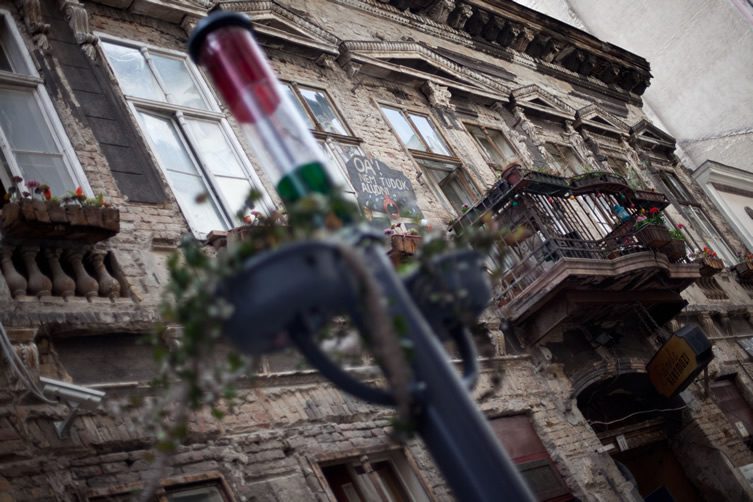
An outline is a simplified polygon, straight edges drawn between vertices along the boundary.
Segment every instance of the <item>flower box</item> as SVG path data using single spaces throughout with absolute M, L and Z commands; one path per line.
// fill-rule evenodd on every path
M 664 193 L 657 192 L 636 190 L 630 198 L 637 209 L 649 209 L 652 207 L 656 207 L 660 209 L 663 209 L 669 205 L 669 201 Z
M 422 238 L 420 235 L 390 235 L 391 245 L 391 253 L 401 253 L 405 255 L 414 255 L 420 245 Z
M 718 273 L 724 269 L 724 265 L 721 259 L 717 257 L 709 256 L 705 256 L 697 259 L 695 262 L 701 265 L 699 271 L 702 277 L 709 277 L 714 275 Z
M 735 265 L 735 270 L 739 278 L 740 279 L 746 281 L 753 279 L 753 261 L 744 261 Z
M 103 207 L 70 205 L 62 206 L 57 202 L 29 199 L 25 199 L 20 201 L 10 202 L 4 205 L 0 216 L 0 232 L 6 237 L 21 239 L 59 239 L 91 243 L 100 241 L 116 235 L 119 231 L 119 212 L 117 208 Z
M 670 262 L 675 263 L 685 258 L 687 253 L 685 241 L 681 239 L 672 239 L 668 245 L 660 250 L 666 255 Z
M 634 234 L 639 243 L 648 248 L 653 249 L 661 249 L 668 245 L 672 240 L 669 230 L 664 225 L 658 224 L 648 224 L 639 228 Z

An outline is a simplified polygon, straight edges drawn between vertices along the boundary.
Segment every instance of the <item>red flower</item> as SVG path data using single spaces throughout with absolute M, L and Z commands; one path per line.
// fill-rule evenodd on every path
M 686 227 L 682 224 L 678 224 L 677 227 L 677 228 L 682 230 L 683 229 Z
M 50 188 L 48 187 L 42 191 L 42 194 L 46 201 L 47 200 L 51 200 L 52 196 L 52 192 Z
M 653 208 L 650 208 L 649 213 L 652 215 L 658 214 L 659 213 L 659 209 L 655 207 L 651 207 Z
M 75 196 L 79 198 L 85 197 L 84 191 L 83 190 L 81 186 L 78 186 L 75 190 Z

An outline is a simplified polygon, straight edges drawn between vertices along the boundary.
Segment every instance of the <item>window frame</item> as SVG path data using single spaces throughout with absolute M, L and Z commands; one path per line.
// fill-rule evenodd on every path
M 421 475 L 414 460 L 410 456 L 407 450 L 400 448 L 393 448 L 384 450 L 373 450 L 356 454 L 349 453 L 333 455 L 329 454 L 321 456 L 317 460 L 318 476 L 323 487 L 332 500 L 335 500 L 334 491 L 324 471 L 326 467 L 337 466 L 345 466 L 360 494 L 363 490 L 360 485 L 358 477 L 353 475 L 356 463 L 359 467 L 367 464 L 373 469 L 374 464 L 385 461 L 390 463 L 403 491 L 407 494 L 410 500 L 421 502 L 428 502 L 433 501 L 434 497 L 429 485 Z M 368 482 L 373 485 L 374 481 L 369 477 Z M 423 493 L 416 493 L 417 487 Z M 380 485 L 384 485 L 380 477 Z
M 565 172 L 559 172 L 558 175 L 569 177 L 576 176 L 587 173 L 591 171 L 591 167 L 587 161 L 581 157 L 576 148 L 569 143 L 562 141 L 553 141 L 548 139 L 543 142 L 543 147 L 547 152 L 551 156 L 554 158 L 558 168 L 560 168 Z M 582 167 L 580 172 L 568 164 L 566 158 L 562 158 L 562 166 L 559 159 L 562 154 L 559 150 L 563 148 L 569 150 Z M 556 156 L 551 152 L 550 147 L 557 151 L 557 155 Z
M 205 121 L 218 125 L 247 182 L 262 195 L 257 203 L 263 212 L 273 212 L 275 206 L 246 152 L 231 125 L 221 102 L 211 88 L 200 69 L 193 64 L 186 53 L 100 32 L 95 32 L 102 42 L 138 50 L 145 59 L 149 71 L 167 100 L 170 94 L 150 56 L 154 54 L 183 62 L 189 76 L 207 107 L 203 109 L 135 96 L 125 92 L 102 45 L 97 48 L 106 67 L 124 100 L 139 133 L 150 148 L 150 153 L 172 193 L 191 231 L 196 237 L 204 238 L 210 233 L 198 229 L 202 225 L 182 208 L 178 198 L 176 187 L 159 159 L 153 140 L 145 129 L 141 117 L 142 113 L 169 120 L 179 137 L 181 147 L 193 163 L 196 170 L 208 189 L 208 194 L 218 210 L 221 221 L 226 228 L 211 229 L 221 231 L 235 228 L 240 224 L 235 218 L 235 213 L 242 208 L 233 208 L 223 193 L 215 174 L 200 153 L 198 144 L 190 130 L 187 120 Z
M 26 44 L 11 13 L 6 9 L 0 7 L 0 37 L 11 45 L 3 43 L 12 71 L 0 70 L 0 87 L 11 89 L 30 90 L 33 99 L 41 113 L 41 118 L 58 150 L 68 174 L 76 186 L 72 187 L 80 186 L 88 196 L 92 196 L 93 192 L 87 178 L 61 120 L 44 84 L 44 80 L 39 74 Z M 4 131 L 0 128 L 0 149 L 8 166 L 9 173 L 0 167 L 0 183 L 9 188 L 14 185 L 10 179 L 14 176 L 20 176 L 27 180 L 20 168 Z M 13 68 L 18 64 L 23 68 Z M 36 180 L 44 183 L 46 180 Z
M 440 183 L 434 182 L 428 174 L 426 169 L 433 169 L 421 161 L 428 161 L 455 165 L 455 169 L 449 176 L 457 177 L 463 189 L 471 201 L 477 201 L 480 197 L 482 192 L 468 172 L 461 159 L 456 156 L 452 147 L 444 134 L 430 114 L 410 108 L 386 102 L 376 101 L 377 106 L 383 119 L 400 144 L 411 156 L 413 160 L 420 170 L 421 174 L 430 180 L 429 185 L 442 204 L 449 212 L 454 213 L 458 216 L 462 215 L 462 210 L 454 207 L 443 190 Z M 403 118 L 408 124 L 415 135 L 429 151 L 421 151 L 410 148 L 403 142 L 394 126 L 385 113 L 384 108 L 399 111 Z M 433 129 L 447 148 L 451 155 L 438 154 L 431 151 L 429 144 L 410 117 L 410 114 L 426 118 Z
M 334 168 L 338 169 L 346 183 L 346 186 L 341 187 L 346 196 L 356 202 L 357 194 L 347 169 L 345 160 L 336 149 L 343 147 L 357 147 L 361 154 L 365 155 L 361 146 L 364 140 L 354 135 L 344 116 L 328 91 L 314 84 L 289 80 L 282 80 L 281 84 L 291 90 L 294 97 L 303 110 L 310 123 L 314 125 L 314 129 L 308 128 L 327 157 L 335 162 Z M 307 101 L 300 92 L 301 88 L 323 93 L 334 114 L 348 134 L 344 135 L 328 131 L 323 128 Z
M 488 166 L 494 170 L 502 170 L 507 166 L 514 162 L 520 163 L 521 155 L 517 148 L 502 130 L 496 127 L 485 125 L 479 122 L 469 121 L 463 121 L 462 123 L 467 133 L 473 140 L 482 155 L 487 162 Z M 497 144 L 492 139 L 488 131 L 493 131 L 499 134 L 507 143 L 514 155 L 511 159 L 505 161 L 504 165 L 499 165 L 489 158 L 485 147 L 481 144 L 476 136 L 470 131 L 469 126 L 479 129 L 483 132 L 486 138 L 496 151 L 500 158 L 504 158 Z
M 691 241 L 696 247 L 698 252 L 706 245 L 716 252 L 726 265 L 732 266 L 739 261 L 732 247 L 710 218 L 702 204 L 686 197 L 692 197 L 692 194 L 675 172 L 669 168 L 658 166 L 656 174 L 673 204 L 680 214 L 688 223 L 693 235 L 689 234 Z M 679 185 L 680 189 L 675 188 L 669 179 L 673 179 Z M 715 245 L 714 240 L 718 240 L 719 245 Z M 681 190 L 685 194 L 679 193 Z

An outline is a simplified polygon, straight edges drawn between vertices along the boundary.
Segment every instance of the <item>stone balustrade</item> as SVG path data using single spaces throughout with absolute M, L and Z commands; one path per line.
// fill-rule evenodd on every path
M 125 295 L 128 288 L 112 251 L 65 242 L 51 241 L 31 244 L 6 242 L 0 243 L 0 271 L 5 284 L 12 296 L 17 299 L 25 296 L 38 297 L 54 296 L 66 299 L 74 296 L 87 298 L 100 297 L 115 299 Z

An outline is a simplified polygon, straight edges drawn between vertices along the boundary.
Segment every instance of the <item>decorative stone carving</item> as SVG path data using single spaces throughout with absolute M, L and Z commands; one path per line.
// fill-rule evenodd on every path
M 541 141 L 539 140 L 535 125 L 528 119 L 523 111 L 520 107 L 515 107 L 513 110 L 514 117 L 516 118 L 516 122 L 514 127 L 519 127 L 530 138 L 532 142 L 538 146 L 541 144 Z
M 552 62 L 557 56 L 564 46 L 562 42 L 551 39 L 548 42 L 546 47 L 541 55 L 541 59 L 546 62 Z
M 0 264 L 5 281 L 13 297 L 17 298 L 25 295 L 27 288 L 27 281 L 16 269 L 12 259 L 14 248 L 10 246 L 4 245 L 1 250 L 2 254 L 0 256 Z
M 190 35 L 193 31 L 197 24 L 200 19 L 192 16 L 185 16 L 181 21 L 180 26 L 182 30 L 187 34 L 185 35 Z
M 53 295 L 65 298 L 75 295 L 76 282 L 64 272 L 60 263 L 61 249 L 52 249 L 46 248 L 43 252 L 48 264 L 52 278 L 52 291 Z
M 335 64 L 335 59 L 332 55 L 328 54 L 322 54 L 316 59 L 315 63 L 322 68 L 326 68 L 330 69 L 334 68 Z
M 498 36 L 497 41 L 501 46 L 507 47 L 511 46 L 516 39 L 519 35 L 521 31 L 522 27 L 520 25 L 508 21 L 503 28 Z
M 31 36 L 35 46 L 41 51 L 45 51 L 49 50 L 49 42 L 47 38 L 47 33 L 51 25 L 43 22 L 41 10 L 40 0 L 16 0 L 16 6 L 22 14 L 25 26 Z
M 533 31 L 527 28 L 523 28 L 523 29 L 518 35 L 514 42 L 512 43 L 511 48 L 515 50 L 520 52 L 524 52 L 529 44 L 533 39 L 535 35 Z
M 602 81 L 607 84 L 612 84 L 618 77 L 620 72 L 619 68 L 609 61 L 601 59 L 597 63 L 596 67 L 593 72 L 596 77 Z
M 453 110 L 455 106 L 450 102 L 452 95 L 448 88 L 430 81 L 427 81 L 422 85 L 421 90 L 428 100 L 431 107 Z
M 21 249 L 21 254 L 27 274 L 28 279 L 27 284 L 27 290 L 29 295 L 36 296 L 48 296 L 52 294 L 52 282 L 40 270 L 37 264 L 36 258 L 39 252 L 39 247 L 25 247 Z
M 96 51 L 95 47 L 98 42 L 98 37 L 91 33 L 88 20 L 88 14 L 83 4 L 76 0 L 59 0 L 59 8 L 63 11 L 70 26 L 74 33 L 75 38 L 78 44 L 81 45 L 83 51 L 90 59 L 95 60 L 96 56 Z
M 503 120 L 496 124 L 503 134 L 513 145 L 521 161 L 527 166 L 532 166 L 533 162 L 525 142 L 525 138 L 517 131 L 513 128 L 509 127 L 506 122 Z M 504 109 L 504 104 L 500 102 L 496 102 L 492 107 L 492 109 L 501 115 L 507 112 Z
M 455 0 L 436 0 L 431 6 L 427 8 L 425 12 L 426 16 L 437 22 L 443 24 L 447 22 L 448 17 L 455 7 Z
M 468 20 L 472 16 L 473 10 L 471 6 L 465 3 L 461 3 L 456 6 L 454 11 L 449 15 L 447 22 L 449 26 L 457 30 L 463 30 Z
M 572 121 L 568 120 L 565 123 L 565 132 L 571 144 L 580 156 L 585 159 L 590 165 L 592 169 L 602 170 L 601 166 L 595 157 L 593 151 L 586 143 L 581 133 L 574 129 Z

